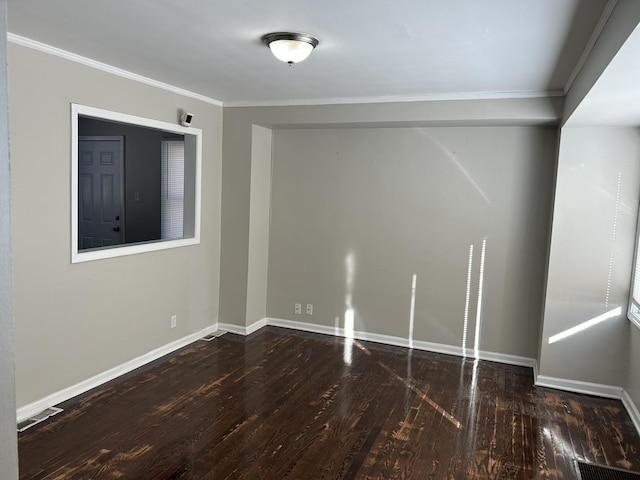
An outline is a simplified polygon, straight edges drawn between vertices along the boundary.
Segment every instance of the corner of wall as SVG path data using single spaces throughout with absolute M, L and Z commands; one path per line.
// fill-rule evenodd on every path
M 6 0 L 0 0 L 0 27 L 3 39 L 0 43 L 0 246 L 0 316 L 0 386 L 0 457 L 0 463 L 2 471 L 2 478 L 11 479 L 18 479 L 18 459 L 15 406 L 16 402 L 15 389 L 15 332 L 13 309 L 13 286 L 11 236 L 11 200 L 8 123 L 6 22 L 7 14 Z
M 622 394 L 621 400 L 631 419 L 635 427 L 640 435 L 640 412 L 637 407 L 635 403 L 627 391 L 623 389 Z
M 253 125 L 251 143 L 250 203 L 249 216 L 248 267 L 246 294 L 246 323 L 247 327 L 257 320 L 266 318 L 270 222 L 271 188 L 272 160 L 272 133 L 270 129 Z

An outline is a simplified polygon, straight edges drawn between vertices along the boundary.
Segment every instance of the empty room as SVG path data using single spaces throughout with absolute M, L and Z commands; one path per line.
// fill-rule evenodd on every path
M 355 2 L 292 0 L 227 2 L 32 0 L 0 0 L 4 23 L 0 91 L 0 480 L 123 479 L 640 479 L 640 264 L 638 251 L 640 176 L 640 2 L 633 0 L 424 0 Z

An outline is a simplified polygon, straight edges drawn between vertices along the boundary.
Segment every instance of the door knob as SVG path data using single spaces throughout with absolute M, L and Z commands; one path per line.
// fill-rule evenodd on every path
M 113 230 L 114 232 L 118 232 L 120 231 L 120 227 L 118 226 L 114 227 Z

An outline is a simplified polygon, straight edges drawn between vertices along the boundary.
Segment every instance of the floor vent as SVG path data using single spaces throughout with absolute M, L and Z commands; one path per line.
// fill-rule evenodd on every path
M 39 413 L 17 424 L 17 428 L 18 432 L 23 432 L 29 428 L 59 413 L 63 411 L 63 409 L 55 407 L 50 407 Z
M 581 462 L 577 462 L 581 480 L 640 480 L 640 474 L 624 470 Z
M 226 331 L 218 330 L 214 332 L 201 338 L 201 340 L 207 341 L 209 342 L 227 333 Z

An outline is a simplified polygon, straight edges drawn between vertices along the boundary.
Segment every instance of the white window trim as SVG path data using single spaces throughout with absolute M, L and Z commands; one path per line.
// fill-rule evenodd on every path
M 636 304 L 633 297 L 634 286 L 636 281 L 640 281 L 640 279 L 636 279 L 636 268 L 638 261 L 638 256 L 640 252 L 640 210 L 639 212 L 636 231 L 636 239 L 633 259 L 632 272 L 629 297 L 629 304 L 627 314 L 628 319 L 637 327 L 640 328 L 640 304 Z
M 78 263 L 143 253 L 200 244 L 201 195 L 201 153 L 202 133 L 200 129 L 160 121 L 101 109 L 72 103 L 71 108 L 71 263 Z M 173 133 L 193 135 L 196 139 L 195 203 L 194 236 L 192 237 L 174 240 L 161 240 L 136 244 L 126 245 L 83 252 L 78 250 L 78 116 L 84 116 L 157 129 Z
M 634 303 L 630 303 L 630 307 L 628 313 L 628 319 L 638 328 L 640 328 L 640 310 L 638 310 L 634 311 L 635 307 Z

